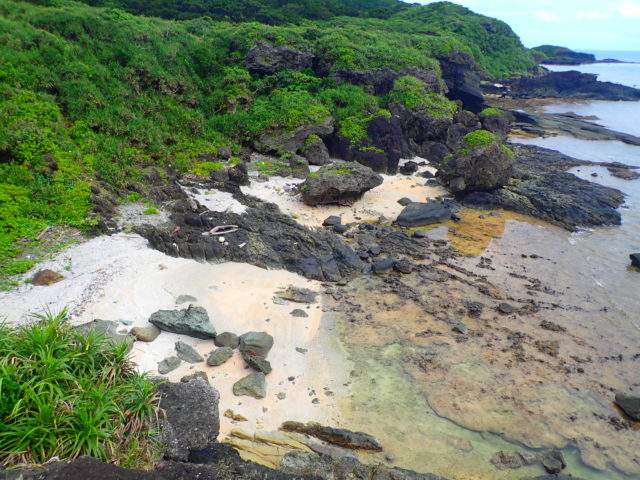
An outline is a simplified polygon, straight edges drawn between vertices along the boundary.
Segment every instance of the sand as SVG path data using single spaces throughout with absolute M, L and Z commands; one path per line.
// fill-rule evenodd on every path
M 427 180 L 417 174 L 411 176 L 399 175 L 383 175 L 383 184 L 365 193 L 363 197 L 351 207 L 332 205 L 313 207 L 305 205 L 295 190 L 296 186 L 300 184 L 305 180 L 292 178 L 272 177 L 269 182 L 261 183 L 254 181 L 248 187 L 241 187 L 243 193 L 277 204 L 283 212 L 292 216 L 300 223 L 306 226 L 315 227 L 320 226 L 325 218 L 331 215 L 341 216 L 343 224 L 361 220 L 377 220 L 381 215 L 390 220 L 395 220 L 403 208 L 397 201 L 405 196 L 413 201 L 423 202 L 444 195 L 448 195 L 448 191 L 443 187 L 430 187 L 424 186 Z M 429 165 L 420 167 L 419 172 L 429 171 L 433 173 L 437 170 Z M 416 156 L 413 160 L 419 163 L 425 160 Z M 407 161 L 402 159 L 401 164 Z
M 51 286 L 34 286 L 24 283 L 14 291 L 0 293 L 0 316 L 13 324 L 27 322 L 31 314 L 68 307 L 72 324 L 79 324 L 97 318 L 124 322 L 120 331 L 125 332 L 135 326 L 146 326 L 150 315 L 157 310 L 186 308 L 188 304 L 176 305 L 178 295 L 191 295 L 198 299 L 197 304 L 205 308 L 218 332 L 230 331 L 239 334 L 249 331 L 266 331 L 276 339 L 268 358 L 274 370 L 267 378 L 267 397 L 261 400 L 245 397 L 235 397 L 232 393 L 232 384 L 249 373 L 237 350 L 229 361 L 220 367 L 209 367 L 202 363 L 192 365 L 185 363 L 167 376 L 172 382 L 198 370 L 206 372 L 211 382 L 221 393 L 220 412 L 231 409 L 247 418 L 241 425 L 248 430 L 275 429 L 285 420 L 314 421 L 335 424 L 340 422 L 335 405 L 336 397 L 326 396 L 325 391 L 338 392 L 345 380 L 334 372 L 341 355 L 326 332 L 331 326 L 322 327 L 322 310 L 320 302 L 309 306 L 300 304 L 276 305 L 272 299 L 276 291 L 289 285 L 319 290 L 319 284 L 285 271 L 270 271 L 244 264 L 200 264 L 190 260 L 171 258 L 148 248 L 144 239 L 136 235 L 120 234 L 109 237 L 100 237 L 69 248 L 39 266 L 61 272 L 68 278 Z M 174 344 L 179 339 L 196 348 L 204 356 L 215 348 L 212 341 L 163 332 L 153 343 L 135 342 L 131 356 L 140 370 L 156 375 L 158 361 L 175 354 Z M 236 424 L 227 418 L 221 417 L 223 438 Z M 289 314 L 294 308 L 302 308 L 309 314 L 309 318 L 295 318 Z M 309 350 L 305 353 L 296 352 L 296 347 Z M 278 393 L 284 393 L 284 399 L 278 399 Z M 311 403 L 317 396 L 319 403 Z

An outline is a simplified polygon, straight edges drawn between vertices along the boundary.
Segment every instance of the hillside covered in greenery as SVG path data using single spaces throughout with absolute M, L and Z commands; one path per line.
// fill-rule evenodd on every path
M 0 0 L 0 276 L 30 268 L 30 261 L 13 261 L 46 225 L 65 224 L 87 229 L 97 224 L 92 211 L 95 193 L 106 188 L 125 199 L 138 195 L 135 185 L 144 184 L 151 170 L 198 173 L 204 155 L 215 153 L 219 147 L 230 147 L 235 156 L 260 136 L 333 119 L 339 131 L 353 140 L 364 135 L 367 123 L 377 114 L 387 114 L 390 103 L 399 102 L 436 116 L 451 115 L 456 108 L 444 95 L 444 88 L 430 86 L 408 74 L 398 80 L 391 91 L 379 93 L 370 85 L 345 81 L 345 72 L 364 72 L 382 69 L 398 72 L 411 68 L 440 79 L 442 58 L 470 58 L 468 67 L 486 78 L 497 78 L 531 69 L 535 62 L 507 25 L 447 2 L 418 7 L 388 0 L 320 2 L 286 2 L 284 7 L 274 0 L 177 2 L 168 1 L 88 0 L 105 8 L 64 0 L 45 0 L 28 3 Z M 276 68 L 273 72 L 248 69 L 246 58 L 256 44 L 299 51 L 310 62 L 300 68 Z M 146 18 L 126 11 L 179 19 Z M 287 7 L 300 14 L 287 14 Z

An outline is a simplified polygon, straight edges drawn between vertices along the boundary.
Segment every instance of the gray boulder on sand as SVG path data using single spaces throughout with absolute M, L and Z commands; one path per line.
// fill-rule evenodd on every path
M 219 366 L 225 363 L 233 354 L 233 349 L 230 347 L 220 347 L 210 353 L 207 359 L 207 365 L 212 367 Z
M 237 348 L 239 345 L 239 338 L 236 334 L 229 332 L 225 332 L 218 334 L 214 340 L 214 344 L 218 347 L 229 347 L 233 349 Z
M 265 332 L 249 332 L 240 336 L 240 350 L 244 355 L 244 353 L 266 358 L 273 345 L 274 341 L 272 336 Z
M 245 377 L 236 382 L 233 386 L 233 393 L 237 396 L 250 396 L 257 399 L 265 398 L 266 394 L 266 378 L 263 372 L 256 372 Z
M 190 451 L 199 451 L 215 443 L 218 437 L 220 424 L 218 406 L 220 397 L 219 392 L 201 378 L 196 378 L 186 383 L 165 383 L 158 386 L 157 391 L 160 396 L 160 407 L 165 411 L 166 415 L 159 415 L 161 426 L 161 439 L 164 450 L 164 457 L 172 460 L 187 461 Z
M 272 368 L 270 362 L 260 356 L 247 353 L 242 353 L 242 356 L 248 366 L 257 371 L 266 374 L 272 373 Z
M 321 166 L 330 162 L 330 155 L 327 148 L 321 138 L 316 135 L 312 135 L 307 140 L 302 150 L 303 155 L 311 165 Z
M 635 396 L 620 392 L 616 394 L 615 399 L 615 403 L 630 417 L 635 420 L 640 421 L 640 396 L 637 395 Z
M 130 334 L 134 336 L 137 340 L 145 342 L 152 342 L 161 334 L 161 330 L 154 325 L 150 325 L 145 327 L 135 327 L 131 329 Z
M 181 359 L 176 356 L 172 356 L 165 359 L 158 363 L 158 372 L 162 375 L 169 373 L 177 368 L 181 363 Z
M 181 341 L 177 341 L 175 344 L 175 349 L 179 358 L 189 363 L 194 363 L 203 362 L 204 358 L 191 346 Z
M 397 218 L 397 224 L 406 227 L 414 227 L 446 222 L 451 218 L 452 213 L 450 209 L 438 202 L 412 202 L 405 207 Z
M 204 308 L 191 305 L 186 309 L 182 310 L 161 310 L 152 314 L 148 321 L 162 330 L 174 333 L 182 334 L 201 339 L 213 339 L 217 336 L 215 329 L 211 323 L 208 314 Z
M 306 180 L 300 187 L 303 202 L 308 205 L 332 204 L 351 205 L 356 201 L 361 198 L 364 193 L 382 184 L 383 178 L 371 169 L 354 162 L 335 161 L 322 167 L 315 173 L 309 174 Z

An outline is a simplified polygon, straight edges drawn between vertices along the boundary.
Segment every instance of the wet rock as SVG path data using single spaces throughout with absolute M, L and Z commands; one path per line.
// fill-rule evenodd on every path
M 328 217 L 323 221 L 323 226 L 333 226 L 338 225 L 342 223 L 342 219 L 338 216 L 333 215 Z
M 369 247 L 368 253 L 373 256 L 377 256 L 381 254 L 382 250 L 379 245 L 375 245 L 370 248 Z
M 240 342 L 239 349 L 242 353 L 266 358 L 273 345 L 274 341 L 272 336 L 265 332 L 249 332 L 240 336 Z
M 290 421 L 282 424 L 280 430 L 300 433 L 312 436 L 324 441 L 340 446 L 344 448 L 378 451 L 382 451 L 382 447 L 379 441 L 374 437 L 368 434 L 360 432 L 354 432 L 349 430 L 323 426 L 317 423 L 310 422 L 306 424 Z
M 556 474 L 563 470 L 566 466 L 564 459 L 560 451 L 556 449 L 552 449 L 544 452 L 541 457 L 540 460 L 543 466 L 548 473 L 552 474 Z
M 378 261 L 372 264 L 372 271 L 377 275 L 383 275 L 391 272 L 393 269 L 396 262 L 393 258 L 389 258 L 382 260 Z
M 264 373 L 260 372 L 256 372 L 247 376 L 236 382 L 233 386 L 233 393 L 237 396 L 249 396 L 258 399 L 266 398 L 266 378 Z
M 193 303 L 198 301 L 197 298 L 191 295 L 186 294 L 182 294 L 177 297 L 175 302 L 178 306 L 179 305 L 186 303 Z
M 319 205 L 328 204 L 351 205 L 357 200 L 361 198 L 364 193 L 382 184 L 382 177 L 369 168 L 359 164 L 340 161 L 336 161 L 322 167 L 315 173 L 308 176 L 306 180 L 300 187 L 304 203 L 308 205 Z
M 632 266 L 639 268 L 640 268 L 640 253 L 633 253 L 635 254 L 630 254 L 630 258 Z
M 265 375 L 272 372 L 272 367 L 269 361 L 262 357 L 258 355 L 251 355 L 253 354 L 243 352 L 242 357 L 248 366 L 254 370 L 264 373 Z
M 396 221 L 400 226 L 409 227 L 423 226 L 438 223 L 442 223 L 448 221 L 451 217 L 451 210 L 438 202 L 430 202 L 426 203 L 418 202 L 412 202 L 403 209 Z
M 37 286 L 48 286 L 59 282 L 65 279 L 66 277 L 56 272 L 49 269 L 45 269 L 38 272 L 33 276 L 31 280 L 31 284 Z
M 162 375 L 169 373 L 179 367 L 181 363 L 181 359 L 175 356 L 173 356 L 165 359 L 158 363 L 158 372 Z
M 207 362 L 206 362 L 208 366 L 216 367 L 221 365 L 225 363 L 228 359 L 232 357 L 233 353 L 233 348 L 225 346 L 223 346 L 211 352 L 207 358 Z
M 315 302 L 318 294 L 310 289 L 295 287 L 291 285 L 284 290 L 276 292 L 276 296 L 282 299 L 292 301 L 298 303 L 307 303 L 307 304 Z
M 632 395 L 620 392 L 615 395 L 615 402 L 628 416 L 637 421 L 640 421 L 640 396 L 636 395 Z
M 217 390 L 211 386 L 201 378 L 196 378 L 186 383 L 166 383 L 158 385 L 157 392 L 160 396 L 160 407 L 165 411 L 165 415 L 159 415 L 160 423 L 160 437 L 163 446 L 165 458 L 183 461 L 188 459 L 190 451 L 202 450 L 216 442 L 220 427 L 218 406 L 220 396 Z
M 406 175 L 411 175 L 417 171 L 419 167 L 417 163 L 413 161 L 408 161 L 403 164 L 399 169 L 399 173 Z
M 407 259 L 402 259 L 395 262 L 394 265 L 395 270 L 396 270 L 401 273 L 405 274 L 409 274 L 413 272 L 414 268 L 412 263 Z
M 498 310 L 500 313 L 507 314 L 512 314 L 515 310 L 515 308 L 511 305 L 505 302 L 503 302 L 498 305 Z
M 304 310 L 300 309 L 294 309 L 294 310 L 289 313 L 294 317 L 299 318 L 306 318 L 310 316 Z
M 204 358 L 191 346 L 181 341 L 177 341 L 175 344 L 175 350 L 177 351 L 177 355 L 180 359 L 189 363 L 194 363 L 203 362 Z
M 413 202 L 412 201 L 412 200 L 406 197 L 403 197 L 399 199 L 397 203 L 401 205 L 402 206 L 406 206 Z
M 340 225 L 337 225 L 333 226 L 333 230 L 335 233 L 342 234 L 346 232 L 350 228 L 346 225 L 338 224 Z
M 309 164 L 320 166 L 330 163 L 330 155 L 328 150 L 321 138 L 316 135 L 310 140 L 308 138 L 302 150 L 302 154 L 307 160 Z
M 428 232 L 427 232 L 423 230 L 417 230 L 413 232 L 412 237 L 417 238 L 425 238 L 428 236 Z
M 228 347 L 234 349 L 238 347 L 240 342 L 239 338 L 236 334 L 229 332 L 225 332 L 218 334 L 214 340 L 214 344 L 218 347 Z
M 98 319 L 73 327 L 85 336 L 92 332 L 105 337 L 110 341 L 116 345 L 128 344 L 127 351 L 130 351 L 133 345 L 134 337 L 128 334 L 120 334 L 117 332 L 119 325 L 117 322 Z
M 151 315 L 149 321 L 161 330 L 190 336 L 201 339 L 213 339 L 217 336 L 215 329 L 211 323 L 208 314 L 204 308 L 190 305 L 186 310 L 160 310 Z
M 205 372 L 201 371 L 197 371 L 192 374 L 183 376 L 180 380 L 181 383 L 187 383 L 194 379 L 199 378 L 203 380 L 207 383 L 209 384 L 209 380 L 207 375 Z
M 145 342 L 152 342 L 160 335 L 161 331 L 160 329 L 153 325 L 145 327 L 136 327 L 132 328 L 130 332 L 137 340 Z

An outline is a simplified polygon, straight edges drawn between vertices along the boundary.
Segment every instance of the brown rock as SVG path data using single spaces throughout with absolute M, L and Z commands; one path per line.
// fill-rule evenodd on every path
M 32 284 L 38 286 L 48 286 L 56 283 L 66 278 L 66 277 L 60 274 L 49 269 L 45 269 L 40 271 L 35 274 L 31 281 Z

